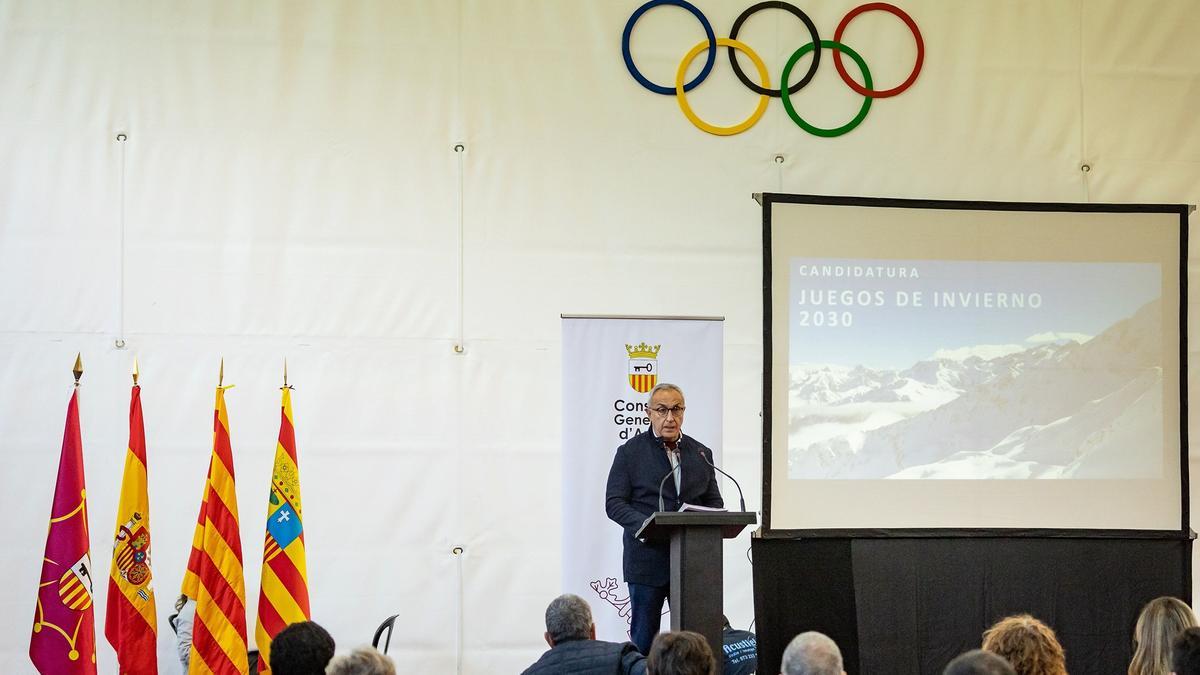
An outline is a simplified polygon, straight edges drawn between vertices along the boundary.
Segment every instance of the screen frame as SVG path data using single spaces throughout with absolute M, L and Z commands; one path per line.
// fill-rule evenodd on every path
M 759 535 L 765 538 L 823 537 L 828 538 L 876 538 L 989 537 L 1002 536 L 1101 539 L 1195 539 L 1190 526 L 1190 500 L 1188 452 L 1187 329 L 1188 215 L 1194 207 L 1184 204 L 1135 204 L 937 200 L 774 193 L 755 195 L 762 208 L 763 248 L 763 275 L 762 474 L 763 524 Z M 799 204 L 862 207 L 1024 212 L 1141 213 L 1177 214 L 1179 218 L 1179 375 L 1180 525 L 1179 530 L 1047 528 L 829 528 L 775 529 L 771 528 L 772 480 L 772 316 L 772 210 L 775 204 Z

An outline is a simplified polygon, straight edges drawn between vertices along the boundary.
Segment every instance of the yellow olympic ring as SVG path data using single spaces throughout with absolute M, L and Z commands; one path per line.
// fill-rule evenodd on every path
M 769 101 L 769 95 L 760 95 L 758 106 L 750 117 L 738 124 L 727 127 L 716 126 L 708 123 L 698 117 L 688 104 L 684 90 L 685 78 L 689 66 L 696 57 L 708 48 L 710 43 L 706 40 L 699 43 L 686 54 L 681 62 L 676 76 L 675 85 L 676 98 L 683 113 L 696 127 L 708 133 L 720 136 L 729 136 L 738 134 L 748 129 L 756 123 L 766 111 Z M 749 46 L 737 40 L 719 37 L 716 41 L 719 47 L 727 47 L 741 51 L 749 57 L 757 69 L 764 89 L 770 89 L 770 77 L 764 62 Z

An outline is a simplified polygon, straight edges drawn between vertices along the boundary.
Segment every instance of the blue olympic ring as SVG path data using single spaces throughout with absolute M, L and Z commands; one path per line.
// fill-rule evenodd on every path
M 628 20 L 623 32 L 622 41 L 622 53 L 627 68 L 632 76 L 645 88 L 655 93 L 673 96 L 677 93 L 675 88 L 662 86 L 652 82 L 641 74 L 634 63 L 630 49 L 630 38 L 634 25 L 645 12 L 658 6 L 675 6 L 688 10 L 699 20 L 705 31 L 709 45 L 705 63 L 700 73 L 690 82 L 684 85 L 683 89 L 686 93 L 706 79 L 715 64 L 717 49 L 715 33 L 710 23 L 702 12 L 686 0 L 650 0 L 636 10 Z

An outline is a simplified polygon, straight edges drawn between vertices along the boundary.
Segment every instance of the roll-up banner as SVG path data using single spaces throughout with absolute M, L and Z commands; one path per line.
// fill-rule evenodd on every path
M 682 431 L 712 449 L 719 466 L 722 446 L 723 319 L 703 317 L 595 317 L 563 315 L 562 327 L 563 345 L 562 445 L 563 489 L 563 592 L 578 594 L 591 604 L 599 640 L 623 641 L 629 638 L 629 595 L 622 573 L 622 529 L 605 514 L 605 485 L 616 447 L 650 426 L 646 404 L 650 390 L 658 383 L 668 382 L 679 386 L 684 393 L 687 410 Z M 665 612 L 664 627 L 670 626 Z

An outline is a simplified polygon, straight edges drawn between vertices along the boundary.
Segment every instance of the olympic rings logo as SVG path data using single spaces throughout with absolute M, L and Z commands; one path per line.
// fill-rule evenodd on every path
M 835 138 L 851 131 L 865 120 L 874 99 L 896 96 L 909 88 L 918 77 L 924 61 L 924 43 L 916 22 L 900 8 L 885 2 L 871 2 L 852 9 L 842 18 L 835 31 L 833 40 L 821 40 L 813 21 L 795 5 L 777 0 L 760 2 L 744 10 L 734 22 L 728 38 L 717 38 L 710 22 L 699 9 L 686 0 L 650 0 L 633 12 L 625 26 L 622 37 L 622 53 L 628 71 L 639 84 L 654 93 L 675 96 L 683 113 L 695 126 L 711 134 L 725 136 L 738 134 L 752 127 L 763 115 L 771 97 L 780 98 L 789 117 L 800 127 L 812 135 Z M 656 84 L 645 77 L 634 63 L 630 49 L 630 38 L 635 24 L 649 10 L 663 5 L 683 8 L 694 15 L 704 29 L 707 38 L 693 47 L 680 61 L 673 88 Z M 905 23 L 916 41 L 916 59 L 909 76 L 897 86 L 884 90 L 876 90 L 866 62 L 860 55 L 841 41 L 848 24 L 860 14 L 877 10 L 892 14 Z M 688 103 L 686 94 L 705 80 L 713 69 L 718 47 L 726 47 L 733 72 L 745 86 L 760 96 L 754 113 L 740 123 L 726 127 L 713 125 L 699 118 Z M 819 128 L 802 118 L 789 97 L 808 85 L 820 65 L 822 51 L 832 49 L 835 68 L 846 85 L 865 98 L 857 115 L 844 125 L 833 128 Z M 794 51 L 783 68 L 779 88 L 772 88 L 765 63 L 748 45 L 736 39 L 739 31 L 748 18 L 759 11 L 770 8 L 786 10 L 801 21 L 811 35 L 811 41 Z M 787 86 L 796 63 L 810 51 L 813 59 L 805 73 L 794 85 Z M 748 57 L 756 69 L 761 85 L 751 81 L 739 64 L 734 51 L 740 51 Z M 684 82 L 688 68 L 701 52 L 707 52 L 705 63 L 699 74 L 689 82 Z M 842 60 L 843 53 L 850 57 L 861 73 L 864 84 L 860 84 L 850 77 Z

